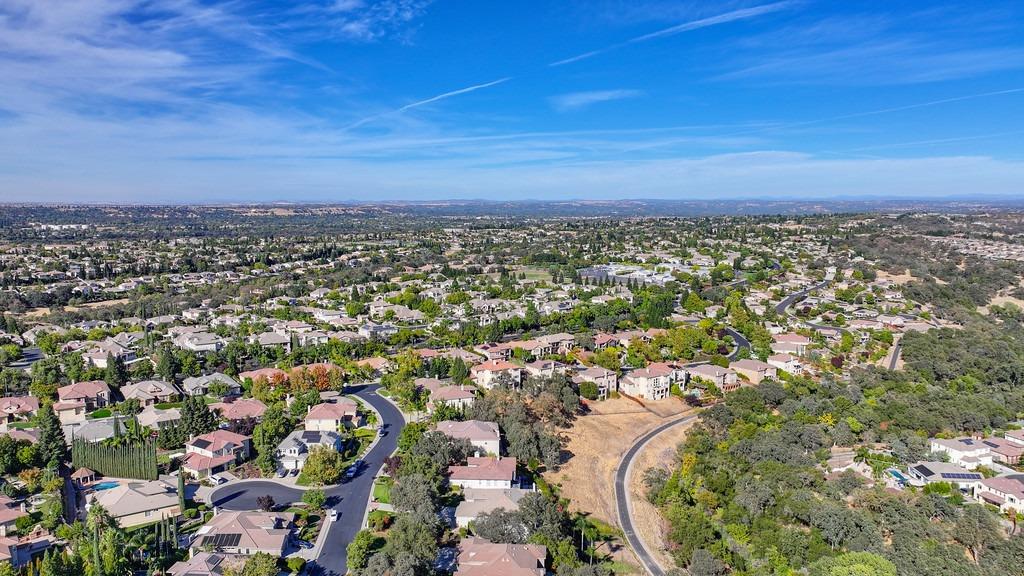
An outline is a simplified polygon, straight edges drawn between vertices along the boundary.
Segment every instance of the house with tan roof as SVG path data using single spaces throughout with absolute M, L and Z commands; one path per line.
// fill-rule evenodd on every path
M 55 544 L 56 539 L 45 530 L 38 526 L 30 534 L 20 537 L 0 537 L 0 562 L 7 562 L 17 568 L 25 567 L 34 559 L 38 557 Z
M 463 488 L 502 489 L 511 489 L 517 478 L 517 462 L 515 458 L 486 457 L 469 457 L 466 465 L 453 465 L 448 468 L 450 484 Z
M 592 382 L 598 387 L 598 398 L 605 398 L 611 393 L 617 391 L 618 387 L 618 374 L 612 371 L 599 366 L 592 366 L 577 372 L 573 377 L 573 382 L 578 385 L 582 382 Z
M 773 335 L 773 342 L 770 347 L 774 353 L 784 353 L 793 354 L 797 356 L 802 356 L 806 354 L 807 348 L 811 343 L 810 338 L 796 333 L 782 333 Z
M 340 399 L 335 402 L 326 402 L 309 407 L 304 420 L 304 428 L 308 431 L 339 431 L 351 427 L 356 427 L 360 425 L 357 403 L 347 399 Z
M 284 382 L 288 380 L 288 373 L 280 369 L 272 367 L 268 367 L 239 373 L 238 378 L 243 381 L 249 379 L 255 382 L 261 379 L 273 384 Z
M 29 515 L 24 502 L 18 502 L 5 495 L 0 495 L 0 537 L 6 537 L 15 531 L 17 519 Z
M 88 508 L 94 503 L 100 504 L 123 529 L 157 521 L 166 518 L 176 517 L 181 513 L 176 489 L 160 480 L 155 481 L 126 481 L 113 488 L 97 492 L 92 495 Z
M 704 364 L 686 368 L 688 376 L 691 380 L 695 378 L 713 383 L 717 387 L 724 392 L 728 392 L 734 390 L 739 387 L 738 376 L 736 372 L 730 369 L 711 364 Z
M 753 384 L 757 384 L 766 379 L 775 379 L 777 376 L 777 369 L 768 363 L 753 359 L 742 359 L 729 364 L 729 368 L 745 378 Z
M 460 543 L 457 564 L 454 574 L 458 576 L 543 576 L 547 573 L 545 567 L 547 552 L 546 547 L 538 544 L 496 544 L 476 537 L 464 538 Z
M 997 506 L 1002 513 L 1007 513 L 1012 510 L 1017 513 L 1024 511 L 1024 474 L 1012 474 L 1010 475 L 983 479 L 974 487 L 973 496 L 985 503 Z
M 25 420 L 30 418 L 36 414 L 39 408 L 39 399 L 32 396 L 12 396 L 0 398 L 0 418 L 3 418 L 2 422 L 7 423 L 19 420 Z
M 802 364 L 799 358 L 787 353 L 779 353 L 771 355 L 767 359 L 767 363 L 778 370 L 782 370 L 791 374 L 795 374 L 802 371 Z
M 258 419 L 262 418 L 263 414 L 267 410 L 267 406 L 260 400 L 253 398 L 243 398 L 228 402 L 224 402 L 211 404 L 210 408 L 218 411 L 223 419 L 234 421 L 244 420 L 249 418 Z
M 141 406 L 145 407 L 160 403 L 168 403 L 173 402 L 178 399 L 179 395 L 178 391 L 173 384 L 160 380 L 149 380 L 131 384 L 127 384 L 121 387 L 120 391 L 125 400 L 134 398 L 138 400 Z
M 248 459 L 251 452 L 251 437 L 224 430 L 217 430 L 194 438 L 185 443 L 186 454 L 181 463 L 182 469 L 199 479 L 204 478 L 222 471 Z
M 469 440 L 470 444 L 485 454 L 500 455 L 501 435 L 498 424 L 492 422 L 473 420 L 467 421 L 442 421 L 437 423 L 434 429 L 452 438 Z
M 177 562 L 170 567 L 166 572 L 171 576 L 223 576 L 228 563 L 226 556 L 222 554 L 206 552 L 199 552 L 185 560 Z
M 228 555 L 247 556 L 262 552 L 278 558 L 283 556 L 292 531 L 295 513 L 282 512 L 233 511 L 221 511 L 198 530 L 191 546 L 193 557 L 202 551 L 206 551 Z
M 71 424 L 85 422 L 87 413 L 102 407 L 107 406 L 110 402 L 110 389 L 104 381 L 88 381 L 75 383 L 58 388 L 58 401 L 53 404 L 53 408 L 62 424 Z
M 488 389 L 494 386 L 499 378 L 507 378 L 513 387 L 521 384 L 522 380 L 522 369 L 514 364 L 503 360 L 489 360 L 470 368 L 470 374 L 472 379 L 479 386 Z
M 661 400 L 669 397 L 673 370 L 665 365 L 657 366 L 653 365 L 645 368 L 636 369 L 631 371 L 619 381 L 619 388 L 624 394 L 648 400 Z
M 503 489 L 488 489 L 468 488 L 463 491 L 463 500 L 457 507 L 455 512 L 456 526 L 461 527 L 466 527 L 474 520 L 482 514 L 492 512 L 498 509 L 503 509 L 507 511 L 516 511 L 519 507 L 519 501 L 526 495 L 533 491 L 519 488 Z

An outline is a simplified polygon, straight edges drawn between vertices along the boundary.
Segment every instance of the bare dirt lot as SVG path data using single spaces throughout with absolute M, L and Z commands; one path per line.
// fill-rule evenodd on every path
M 558 472 L 544 475 L 551 484 L 560 486 L 560 495 L 571 500 L 571 510 L 590 512 L 592 517 L 618 527 L 614 494 L 614 473 L 623 454 L 643 433 L 668 419 L 690 409 L 683 402 L 675 398 L 641 405 L 629 399 L 619 398 L 590 403 L 590 413 L 577 419 L 574 425 L 566 434 L 568 440 L 565 448 L 573 455 Z M 641 461 L 649 454 L 654 454 L 650 461 L 663 457 L 668 449 L 665 465 L 671 465 L 675 445 L 684 433 L 685 426 L 681 426 L 656 437 L 640 455 Z M 641 527 L 646 538 L 649 533 L 657 532 L 659 517 L 653 506 L 646 504 L 647 508 L 637 511 L 637 516 L 645 516 L 643 524 L 653 526 L 651 532 Z M 628 549 L 622 548 L 617 555 L 622 560 L 638 564 Z M 638 461 L 633 470 L 641 472 L 651 465 Z M 660 533 L 655 541 L 660 542 Z

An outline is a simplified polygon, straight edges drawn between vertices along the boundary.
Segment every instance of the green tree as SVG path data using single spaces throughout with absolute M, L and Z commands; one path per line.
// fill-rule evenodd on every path
M 44 403 L 38 413 L 38 417 L 40 435 L 38 444 L 42 460 L 48 468 L 55 469 L 62 463 L 69 459 L 68 447 L 58 417 L 49 403 Z
M 897 576 L 896 566 L 890 561 L 876 554 L 865 552 L 852 552 L 833 557 L 824 558 L 816 562 L 809 567 L 809 576 Z
M 206 404 L 202 397 L 198 396 L 189 396 L 184 401 L 181 408 L 181 426 L 188 437 L 205 434 L 216 429 L 218 424 L 218 418 Z
M 359 531 L 351 543 L 347 546 L 347 564 L 351 572 L 358 574 L 365 568 L 370 556 L 385 545 L 385 540 L 375 535 L 372 531 L 363 529 Z
M 316 486 L 328 485 L 337 483 L 344 470 L 342 456 L 336 451 L 326 446 L 316 446 L 310 452 L 302 468 L 301 475 L 307 483 Z
M 311 489 L 304 492 L 301 500 L 310 507 L 316 510 L 320 510 L 324 508 L 327 498 L 325 492 L 321 489 Z
M 239 576 L 277 576 L 279 571 L 277 558 L 269 554 L 261 552 L 257 553 L 249 557 L 246 561 L 240 572 Z

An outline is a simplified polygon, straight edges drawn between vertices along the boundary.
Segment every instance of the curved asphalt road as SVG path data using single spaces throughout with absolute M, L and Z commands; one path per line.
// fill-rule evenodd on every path
M 694 420 L 696 415 L 690 415 L 662 424 L 648 432 L 638 439 L 623 456 L 616 471 L 615 480 L 615 491 L 617 514 L 620 526 L 624 533 L 627 542 L 634 551 L 648 573 L 654 576 L 664 576 L 665 572 L 661 567 L 636 533 L 632 521 L 632 511 L 631 504 L 628 494 L 627 482 L 635 457 L 649 441 L 659 434 L 673 427 Z
M 343 575 L 347 572 L 347 546 L 361 528 L 375 477 L 385 459 L 396 450 L 398 437 L 405 423 L 402 413 L 389 401 L 376 394 L 379 384 L 371 384 L 358 387 L 348 387 L 346 392 L 373 406 L 378 412 L 388 431 L 363 458 L 365 465 L 361 473 L 351 480 L 327 490 L 328 504 L 338 511 L 338 520 L 328 523 L 326 536 L 319 556 L 307 565 L 307 572 L 318 576 Z M 270 495 L 278 505 L 301 501 L 303 490 L 287 486 L 271 481 L 256 481 L 225 485 L 211 494 L 210 500 L 213 505 L 232 510 L 255 510 L 259 508 L 255 500 L 261 496 Z

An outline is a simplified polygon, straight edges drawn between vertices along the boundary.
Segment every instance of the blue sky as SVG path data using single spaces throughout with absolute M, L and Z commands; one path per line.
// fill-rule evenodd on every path
M 562 0 L 557 2 L 422 0 L 219 1 L 185 0 L 0 0 L 0 201 L 171 202 L 603 198 L 820 198 L 999 195 L 1024 197 L 1024 6 L 1018 0 L 977 2 Z

